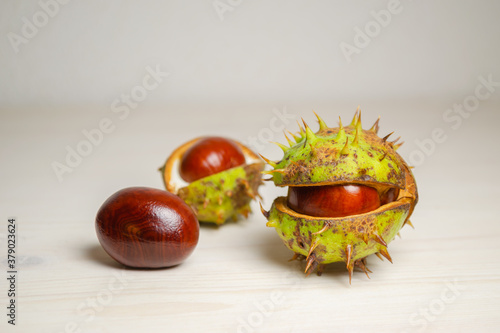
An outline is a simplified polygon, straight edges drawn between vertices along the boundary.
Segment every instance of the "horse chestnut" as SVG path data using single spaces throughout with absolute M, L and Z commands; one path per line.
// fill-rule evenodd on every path
M 245 163 L 245 157 L 240 147 L 231 140 L 220 137 L 208 137 L 198 141 L 185 152 L 182 158 L 180 168 L 180 176 L 187 182 L 192 182 L 197 180 L 223 171 L 241 165 Z
M 289 187 L 288 198 L 288 206 L 295 211 L 302 214 L 318 217 L 341 217 L 360 214 L 372 211 L 380 207 L 380 200 L 379 195 L 376 189 L 368 186 L 360 185 L 327 185 L 325 186 L 313 186 Z
M 96 230 L 98 238 L 103 248 L 113 259 L 126 266 L 144 268 L 157 268 L 173 266 L 179 264 L 189 256 L 197 245 L 199 234 L 199 225 L 194 213 L 191 208 L 175 195 L 165 191 L 146 187 L 133 187 L 120 190 L 107 199 L 98 211 L 96 218 Z
M 251 200 L 259 196 L 258 191 L 262 178 L 261 172 L 264 168 L 264 164 L 258 155 L 238 141 L 220 137 L 198 137 L 181 145 L 174 150 L 160 169 L 165 186 L 168 191 L 177 195 L 195 211 L 200 222 L 206 222 L 215 223 L 219 225 L 223 224 L 231 218 L 236 221 L 240 215 L 247 217 L 251 211 L 250 204 Z
M 295 253 L 294 259 L 306 259 L 305 273 L 309 274 L 316 270 L 320 274 L 325 265 L 334 262 L 344 262 L 348 271 L 350 281 L 355 267 L 359 267 L 367 274 L 366 257 L 374 254 L 392 261 L 387 247 L 405 224 L 412 225 L 409 219 L 418 201 L 418 191 L 411 169 L 396 151 L 402 144 L 397 140 L 389 141 L 390 134 L 383 137 L 378 137 L 379 123 L 378 119 L 370 129 L 362 129 L 361 112 L 357 110 L 349 126 L 344 126 L 340 120 L 338 127 L 330 127 L 317 115 L 319 128 L 315 133 L 304 121 L 304 126 L 299 125 L 299 134 L 292 134 L 294 140 L 287 137 L 289 146 L 278 144 L 284 154 L 280 160 L 276 161 L 265 159 L 273 169 L 263 172 L 270 175 L 275 185 L 289 188 L 288 197 L 276 197 L 269 212 L 260 207 L 268 221 L 267 226 L 275 228 L 279 236 L 287 247 Z

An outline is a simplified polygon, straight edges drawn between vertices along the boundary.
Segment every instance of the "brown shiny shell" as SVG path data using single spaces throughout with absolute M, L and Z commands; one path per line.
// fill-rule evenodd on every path
M 103 249 L 114 259 L 125 266 L 144 268 L 157 268 L 174 266 L 185 260 L 192 252 L 197 244 L 199 236 L 199 224 L 192 209 L 176 196 L 163 190 L 143 187 L 132 187 L 118 191 L 105 201 L 99 210 L 96 217 L 96 232 Z
M 180 166 L 176 164 L 179 163 L 179 165 L 183 155 L 195 144 L 200 140 L 206 138 L 208 138 L 206 136 L 198 137 L 187 142 L 176 148 L 174 152 L 169 156 L 164 165 L 160 170 L 166 189 L 170 192 L 177 194 L 180 188 L 175 182 L 171 180 L 173 174 L 177 174 L 180 172 L 175 168 Z M 261 160 L 260 157 L 247 147 L 235 140 L 232 140 L 242 151 L 244 155 L 249 157 L 255 160 Z M 264 163 L 258 163 L 263 167 Z

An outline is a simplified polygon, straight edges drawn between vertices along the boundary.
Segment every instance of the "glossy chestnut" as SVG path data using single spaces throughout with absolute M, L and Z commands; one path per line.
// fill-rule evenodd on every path
M 371 187 L 362 185 L 328 185 L 326 186 L 311 186 L 289 187 L 288 196 L 288 206 L 293 210 L 299 213 L 311 216 L 320 217 L 341 217 L 365 213 L 376 209 L 381 206 L 379 195 L 377 190 Z
M 199 234 L 199 224 L 192 209 L 178 197 L 171 193 L 162 190 L 144 187 L 132 187 L 120 190 L 107 199 L 100 208 L 96 217 L 96 233 L 103 248 L 113 259 L 126 266 L 142 268 L 157 268 L 174 266 L 181 263 L 192 253 L 198 242 Z
M 228 139 L 220 137 L 209 137 L 201 139 L 197 142 L 186 151 L 182 157 L 180 167 L 180 176 L 187 182 L 191 182 L 223 171 L 241 165 L 245 163 L 245 157 L 240 147 L 232 141 Z

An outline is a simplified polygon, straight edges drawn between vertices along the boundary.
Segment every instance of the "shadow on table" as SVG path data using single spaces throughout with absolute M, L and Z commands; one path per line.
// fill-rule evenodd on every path
M 272 234 L 264 237 L 269 237 L 266 241 L 267 246 L 259 246 L 258 249 L 262 254 L 263 259 L 271 261 L 277 265 L 281 266 L 286 270 L 303 274 L 304 278 L 306 277 L 304 272 L 307 264 L 305 260 L 291 260 L 294 254 L 293 252 L 286 247 L 278 236 Z M 334 263 L 331 263 L 326 265 L 320 278 L 331 278 L 341 283 L 349 284 L 348 272 L 345 263 L 341 262 Z M 364 276 L 365 274 L 358 269 L 354 269 L 356 275 L 360 273 Z M 317 275 L 315 271 L 309 275 L 309 278 Z
M 173 268 L 179 265 L 167 267 L 151 268 L 139 267 L 131 267 L 123 265 L 119 263 L 109 256 L 99 244 L 91 246 L 86 249 L 86 254 L 88 259 L 101 264 L 109 267 L 122 269 L 129 270 L 167 270 Z
M 117 262 L 109 256 L 99 244 L 97 244 L 87 248 L 85 252 L 88 258 L 89 259 L 93 261 L 109 267 L 118 268 L 122 268 L 126 267 Z

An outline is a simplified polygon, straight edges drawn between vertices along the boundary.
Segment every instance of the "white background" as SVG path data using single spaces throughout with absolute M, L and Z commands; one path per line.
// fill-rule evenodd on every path
M 479 88 L 483 101 L 475 95 L 481 77 L 500 83 L 499 3 L 495 1 L 401 1 L 400 12 L 348 61 L 341 51 L 341 43 L 355 44 L 356 29 L 376 21 L 370 13 L 387 9 L 389 1 L 233 1 L 232 10 L 219 15 L 212 1 L 70 1 L 60 7 L 34 35 L 15 48 L 9 40 L 15 34 L 22 36 L 25 24 L 44 11 L 38 1 L 6 1 L 0 4 L 0 210 L 0 261 L 5 264 L 6 220 L 13 215 L 19 222 L 19 267 L 18 326 L 11 328 L 2 312 L 0 326 L 18 332 L 70 332 L 73 323 L 83 332 L 132 332 L 141 331 L 196 332 L 288 332 L 375 331 L 402 332 L 495 331 L 500 323 L 500 285 L 498 200 L 500 184 L 496 175 L 499 165 L 500 85 Z M 150 271 L 123 270 L 101 250 L 94 232 L 94 215 L 107 196 L 127 186 L 164 187 L 157 169 L 175 147 L 196 136 L 210 134 L 230 137 L 250 144 L 254 150 L 276 160 L 281 157 L 280 149 L 266 141 L 285 142 L 281 129 L 298 130 L 294 120 L 303 117 L 315 130 L 314 109 L 333 127 L 341 116 L 346 124 L 360 104 L 366 129 L 381 115 L 381 136 L 393 131 L 405 141 L 399 153 L 413 165 L 421 199 L 411 220 L 417 229 L 405 228 L 389 248 L 394 264 L 368 257 L 371 279 L 356 271 L 351 287 L 343 265 L 330 265 L 322 276 L 303 277 L 304 263 L 286 261 L 292 256 L 258 211 L 248 219 L 217 228 L 202 226 L 199 247 L 185 263 L 173 269 Z M 69 172 L 57 175 L 53 163 L 67 164 L 68 152 L 86 144 L 85 131 L 94 131 L 104 119 L 110 119 L 112 127 Z M 136 105 L 117 112 L 116 105 L 124 107 L 123 97 L 141 89 L 149 68 L 170 73 Z M 125 274 L 125 287 L 93 307 L 89 302 L 105 295 L 115 274 Z M 268 183 L 261 189 L 266 209 L 282 190 Z M 268 311 L 259 310 L 277 291 L 283 297 Z M 6 304 L 7 280 L 1 279 L 0 301 Z M 460 115 L 453 110 L 471 101 L 478 102 Z M 460 286 L 456 294 L 450 289 L 449 282 Z
M 310 102 L 345 100 L 357 105 L 371 99 L 458 97 L 469 93 L 470 84 L 479 74 L 490 73 L 499 74 L 498 61 L 500 57 L 498 12 L 500 5 L 497 1 L 417 1 L 401 0 L 398 14 L 392 15 L 388 26 L 381 28 L 379 34 L 348 63 L 339 48 L 341 41 L 354 45 L 355 27 L 363 29 L 373 18 L 369 12 L 387 9 L 389 1 L 232 1 L 240 4 L 222 14 L 222 22 L 211 1 L 67 1 L 28 43 L 20 45 L 16 54 L 6 36 L 8 32 L 21 33 L 24 17 L 33 22 L 33 15 L 42 9 L 36 1 L 2 1 L 0 15 L 2 24 L 1 55 L 2 74 L 0 78 L 1 103 L 9 105 L 61 105 L 87 103 L 107 104 L 124 90 L 137 83 L 145 66 L 159 64 L 163 69 L 172 73 L 171 80 L 148 98 L 147 103 L 159 105 L 169 102 L 222 102 L 279 101 L 289 103 L 306 100 Z

